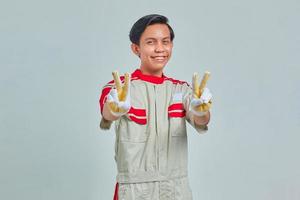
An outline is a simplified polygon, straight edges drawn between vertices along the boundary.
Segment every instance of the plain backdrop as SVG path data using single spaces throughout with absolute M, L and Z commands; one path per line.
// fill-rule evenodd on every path
M 115 185 L 116 167 L 114 159 L 114 130 L 104 131 L 99 129 L 100 114 L 98 100 L 103 85 L 112 79 L 111 72 L 118 69 L 120 73 L 131 72 L 139 67 L 139 59 L 130 51 L 129 31 L 134 22 L 144 15 L 156 13 L 167 16 L 175 32 L 173 55 L 165 70 L 165 75 L 191 82 L 193 72 L 198 72 L 201 76 L 206 69 L 212 73 L 207 86 L 213 94 L 212 116 L 208 132 L 202 136 L 188 126 L 189 148 L 189 174 L 194 200 L 300 200 L 300 104 L 300 83 L 299 79 L 300 67 L 300 3 L 296 0 L 277 1 L 265 0 L 240 1 L 236 0 L 220 1 L 153 1 L 63 0 L 41 1 L 36 0 L 20 1 L 1 1 L 0 12 L 0 200 L 112 200 Z

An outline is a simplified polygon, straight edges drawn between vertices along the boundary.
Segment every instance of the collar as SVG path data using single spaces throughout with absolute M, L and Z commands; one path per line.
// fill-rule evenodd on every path
M 167 77 L 163 73 L 161 77 L 158 77 L 153 75 L 149 75 L 143 74 L 141 70 L 140 69 L 137 69 L 132 73 L 131 77 L 134 78 L 132 77 L 137 77 L 142 80 L 148 82 L 156 84 L 162 84 Z

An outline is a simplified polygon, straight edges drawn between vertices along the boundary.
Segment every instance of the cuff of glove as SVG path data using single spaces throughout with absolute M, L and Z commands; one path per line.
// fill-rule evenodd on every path
M 120 103 L 117 104 L 113 103 L 112 102 L 110 109 L 109 109 L 112 115 L 116 117 L 119 117 L 126 114 L 130 109 L 131 107 L 129 103 L 125 103 L 124 102 Z
M 111 114 L 116 117 L 119 117 L 124 115 L 128 113 L 129 110 L 122 112 L 115 112 L 111 110 Z
M 205 112 L 201 111 L 197 111 L 191 106 L 189 110 L 190 110 L 190 112 L 194 114 L 196 116 L 197 116 L 201 117 L 206 115 L 208 111 L 203 111 Z

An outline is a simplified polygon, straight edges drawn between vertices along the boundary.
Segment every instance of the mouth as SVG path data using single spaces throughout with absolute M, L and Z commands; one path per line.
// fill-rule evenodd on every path
M 165 61 L 167 58 L 167 56 L 152 56 L 150 57 L 156 61 Z

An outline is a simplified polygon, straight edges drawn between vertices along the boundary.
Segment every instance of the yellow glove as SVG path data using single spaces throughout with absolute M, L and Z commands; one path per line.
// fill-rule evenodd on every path
M 125 75 L 124 84 L 122 85 L 117 71 L 112 72 L 115 84 L 115 86 L 111 90 L 107 97 L 107 99 L 108 107 L 112 114 L 116 116 L 121 116 L 125 114 L 129 111 L 130 107 L 130 76 L 127 72 Z M 108 120 L 106 120 L 103 116 L 100 122 L 100 128 L 104 130 L 108 130 L 111 127 L 112 121 Z
M 206 112 L 211 108 L 212 100 L 211 102 L 212 95 L 209 90 L 209 89 L 205 87 L 207 82 L 210 75 L 210 73 L 206 71 L 201 82 L 199 86 L 198 79 L 199 81 L 199 75 L 196 73 L 194 73 L 193 78 L 193 97 L 190 104 L 190 111 L 194 114 L 198 116 L 202 116 L 206 114 Z
M 126 114 L 129 110 L 131 106 L 130 103 L 130 77 L 129 73 L 125 73 L 124 78 L 124 83 L 122 86 L 121 81 L 119 75 L 117 71 L 115 71 L 112 73 L 114 80 L 115 84 L 115 88 L 112 88 L 110 92 L 107 97 L 107 101 L 110 109 L 113 114 L 117 116 L 120 116 Z

